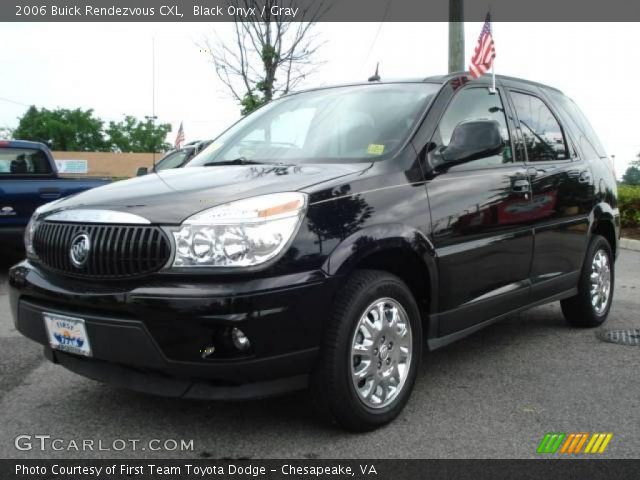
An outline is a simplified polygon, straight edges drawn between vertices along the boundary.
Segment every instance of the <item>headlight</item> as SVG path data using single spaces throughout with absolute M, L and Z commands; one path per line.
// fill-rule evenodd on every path
M 32 215 L 25 229 L 24 238 L 24 244 L 27 257 L 31 259 L 37 258 L 37 255 L 33 246 L 33 240 L 35 232 L 40 222 L 39 216 L 41 218 L 43 214 L 51 212 L 54 208 L 53 207 L 67 198 L 61 198 L 42 205 L 37 208 Z
M 294 234 L 305 212 L 307 199 L 305 194 L 294 192 L 288 192 L 259 196 L 233 202 L 203 211 L 185 220 L 179 230 L 173 232 L 176 250 L 172 267 L 246 267 L 260 265 L 277 256 Z
M 28 258 L 34 258 L 37 256 L 35 250 L 33 246 L 33 240 L 35 232 L 38 226 L 39 222 L 37 218 L 39 212 L 35 211 L 29 221 L 26 228 L 25 227 L 24 240 L 25 250 Z

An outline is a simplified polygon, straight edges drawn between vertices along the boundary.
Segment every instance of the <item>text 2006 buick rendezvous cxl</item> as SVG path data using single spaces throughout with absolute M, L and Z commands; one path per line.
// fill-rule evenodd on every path
M 487 80 L 469 81 L 462 75 L 410 81 L 342 86 L 292 94 L 273 102 L 236 123 L 185 167 L 116 183 L 49 204 L 35 212 L 25 235 L 28 259 L 10 269 L 11 299 L 16 326 L 24 335 L 45 345 L 46 357 L 87 377 L 161 395 L 227 399 L 267 396 L 310 386 L 323 412 L 348 429 L 368 430 L 395 418 L 410 397 L 423 350 L 439 348 L 509 314 L 539 304 L 560 300 L 565 318 L 572 326 L 600 326 L 611 307 L 619 227 L 613 167 L 586 119 L 571 100 L 551 87 L 500 76 L 494 93 Z

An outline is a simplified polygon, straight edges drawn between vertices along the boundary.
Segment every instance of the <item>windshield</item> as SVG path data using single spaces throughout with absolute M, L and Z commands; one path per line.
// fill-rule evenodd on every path
M 210 146 L 188 163 L 187 167 L 221 164 L 241 161 L 251 163 L 290 163 L 352 161 L 370 161 L 388 157 L 394 154 L 403 143 L 428 103 L 440 88 L 439 84 L 419 83 L 396 83 L 330 88 L 293 95 L 277 100 L 241 120 L 215 140 Z

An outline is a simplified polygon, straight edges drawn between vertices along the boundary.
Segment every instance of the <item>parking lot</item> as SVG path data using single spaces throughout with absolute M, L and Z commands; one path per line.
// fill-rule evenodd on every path
M 270 400 L 239 403 L 219 403 L 159 398 L 121 390 L 77 376 L 44 360 L 40 346 L 20 336 L 14 329 L 9 312 L 5 264 L 0 275 L 0 458 L 116 458 L 190 457 L 205 458 L 532 458 L 545 432 L 613 432 L 613 439 L 604 455 L 609 458 L 636 458 L 640 449 L 640 348 L 606 343 L 597 338 L 594 330 L 569 329 L 563 322 L 558 303 L 525 312 L 427 356 L 411 400 L 399 418 L 390 425 L 373 433 L 354 435 L 333 428 L 316 419 L 305 393 Z M 110 446 L 114 439 L 160 439 L 193 440 L 193 452 L 139 450 L 78 452 L 56 451 L 20 451 L 13 446 L 16 435 L 49 435 L 67 440 L 100 439 Z M 640 252 L 622 250 L 618 260 L 614 304 L 606 328 L 640 328 Z

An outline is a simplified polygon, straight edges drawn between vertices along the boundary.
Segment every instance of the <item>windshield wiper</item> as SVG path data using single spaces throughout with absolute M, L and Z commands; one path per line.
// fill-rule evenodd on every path
M 256 165 L 265 164 L 262 162 L 249 160 L 244 157 L 239 157 L 234 159 L 230 160 L 217 161 L 209 162 L 202 164 L 202 166 L 215 166 L 236 165 Z
M 287 167 L 296 165 L 294 163 L 276 162 L 270 161 L 264 162 L 252 160 L 249 160 L 244 157 L 238 157 L 238 158 L 230 160 L 217 161 L 213 162 L 208 162 L 201 165 L 202 166 L 217 166 L 240 165 L 266 165 L 280 167 L 286 166 Z

